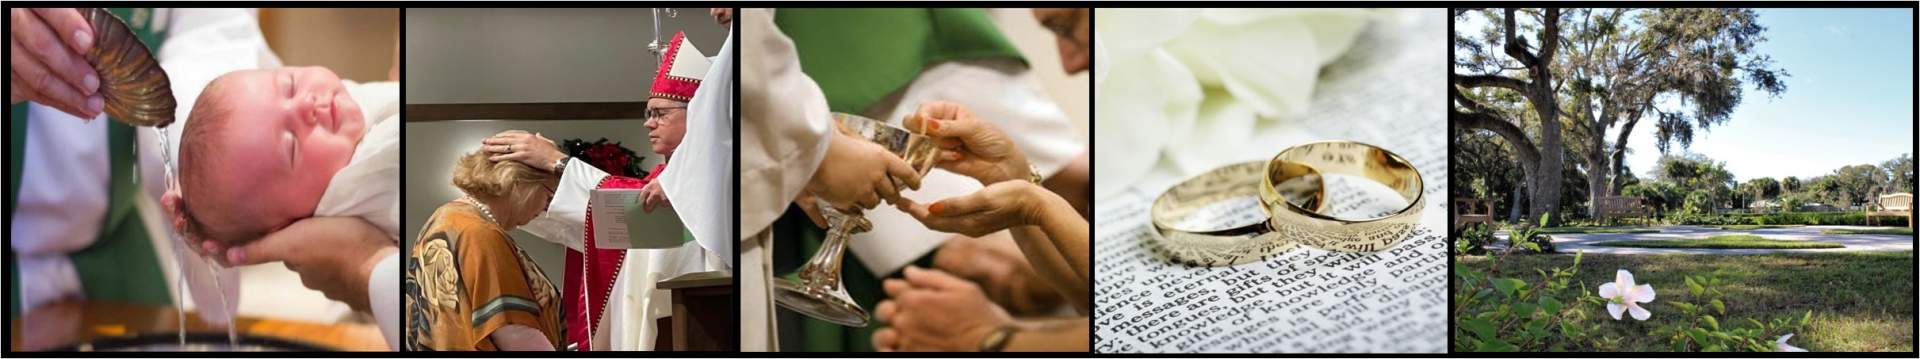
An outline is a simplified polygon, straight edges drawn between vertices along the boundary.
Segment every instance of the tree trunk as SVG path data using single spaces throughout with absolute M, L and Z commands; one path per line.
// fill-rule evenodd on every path
M 1509 223 L 1521 223 L 1523 203 L 1523 196 L 1527 186 L 1523 183 L 1516 183 L 1512 192 L 1512 200 L 1509 207 Z
M 1525 42 L 1517 37 L 1517 29 L 1515 25 L 1516 9 L 1508 8 L 1504 20 L 1506 41 L 1504 49 L 1507 54 L 1525 64 L 1531 76 L 1526 82 L 1522 92 L 1535 110 L 1540 123 L 1539 160 L 1535 171 L 1528 173 L 1531 194 L 1528 221 L 1535 220 L 1557 208 L 1561 200 L 1562 170 L 1565 164 L 1558 105 L 1553 84 L 1553 57 L 1560 43 L 1558 20 L 1561 12 L 1556 8 L 1546 9 L 1542 20 L 1543 26 L 1538 37 L 1540 42 L 1538 53 L 1528 53 Z M 1548 225 L 1560 223 L 1561 218 L 1549 218 Z
M 1524 65 L 1530 76 L 1527 80 L 1497 75 L 1451 75 L 1450 95 L 1454 101 L 1472 112 L 1450 110 L 1450 121 L 1463 128 L 1491 130 L 1510 143 L 1521 160 L 1530 206 L 1524 221 L 1531 222 L 1556 209 L 1560 203 L 1565 157 L 1552 72 L 1553 57 L 1560 41 L 1558 20 L 1560 16 L 1559 8 L 1545 9 L 1538 53 L 1530 53 L 1525 40 L 1517 36 L 1516 9 L 1508 8 L 1504 17 L 1505 54 Z M 1459 91 L 1463 88 L 1495 87 L 1516 91 L 1524 96 L 1535 111 L 1540 124 L 1539 142 L 1532 141 L 1520 127 L 1497 117 L 1488 108 L 1465 96 Z M 1549 224 L 1562 222 L 1561 218 L 1551 218 Z
M 1624 166 L 1624 154 L 1629 136 L 1637 123 L 1639 115 L 1635 114 L 1624 123 L 1621 128 L 1621 133 L 1617 138 L 1613 146 L 1613 150 L 1609 154 L 1612 160 L 1610 164 L 1612 166 L 1609 170 L 1612 174 L 1609 187 L 1611 193 L 1621 193 L 1625 184 L 1621 178 L 1626 177 L 1626 170 Z

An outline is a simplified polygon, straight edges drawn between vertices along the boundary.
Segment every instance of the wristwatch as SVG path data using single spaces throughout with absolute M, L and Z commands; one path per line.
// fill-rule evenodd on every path
M 565 166 L 568 161 L 570 157 L 564 156 L 556 160 L 556 161 L 551 167 L 551 172 L 555 174 L 563 174 Z
M 1043 181 L 1043 177 L 1039 173 L 1036 167 L 1029 163 L 1029 174 L 1027 180 L 1033 184 L 1039 185 Z
M 978 348 L 980 352 L 999 352 L 1003 351 L 1010 341 L 1011 335 L 1018 331 L 1018 328 L 1010 323 L 999 326 L 983 338 Z

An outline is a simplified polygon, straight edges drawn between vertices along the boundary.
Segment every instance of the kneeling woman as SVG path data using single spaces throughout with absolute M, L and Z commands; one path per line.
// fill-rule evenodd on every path
M 553 350 L 561 340 L 561 313 L 557 292 L 538 266 L 513 241 L 506 231 L 529 222 L 545 209 L 558 177 L 513 161 L 492 162 L 483 151 L 464 155 L 455 166 L 452 183 L 467 195 L 443 205 L 433 213 L 409 251 L 405 266 L 406 350 Z

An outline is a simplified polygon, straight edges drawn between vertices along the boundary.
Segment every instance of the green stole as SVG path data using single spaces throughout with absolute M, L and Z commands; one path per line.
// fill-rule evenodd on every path
M 833 112 L 863 113 L 879 101 L 910 84 L 930 65 L 946 61 L 991 58 L 1008 58 L 1026 62 L 983 9 L 779 9 L 775 16 L 776 25 L 794 41 L 803 70 L 822 90 Z M 844 327 L 782 310 L 782 349 L 790 351 L 828 352 L 872 352 L 871 334 L 884 325 L 877 320 L 865 328 Z M 774 224 L 775 237 L 796 245 L 775 247 L 775 271 L 789 275 L 812 256 L 824 239 L 824 232 L 796 211 L 790 211 Z M 880 279 L 850 252 L 842 264 L 842 284 L 857 303 L 871 313 L 884 296 Z M 914 265 L 930 268 L 932 253 L 915 260 Z M 783 334 L 795 331 L 800 334 L 795 339 Z M 887 274 L 888 278 L 899 278 L 899 272 Z
M 138 176 L 137 141 L 134 127 L 110 119 L 106 124 L 110 163 L 109 202 L 99 236 L 91 246 L 69 254 L 79 278 L 84 295 L 89 300 L 165 305 L 172 304 L 168 287 L 169 282 L 162 272 L 159 260 L 134 204 L 136 196 L 143 195 Z M 20 188 L 20 172 L 24 164 L 26 131 L 33 119 L 27 117 L 27 105 L 23 103 L 10 106 L 8 162 L 9 180 L 6 214 L 11 221 Z M 139 39 L 154 50 L 164 38 L 164 31 L 153 28 L 154 10 L 114 8 L 109 11 L 127 21 Z M 17 314 L 21 309 L 20 282 L 17 261 L 10 260 L 12 311 Z
M 912 82 L 928 65 L 945 61 L 990 58 L 1009 58 L 1026 63 L 1019 51 L 1008 41 L 983 9 L 779 9 L 774 19 L 781 31 L 793 40 L 803 71 L 811 77 L 826 95 L 831 109 L 838 112 L 861 113 L 875 103 Z

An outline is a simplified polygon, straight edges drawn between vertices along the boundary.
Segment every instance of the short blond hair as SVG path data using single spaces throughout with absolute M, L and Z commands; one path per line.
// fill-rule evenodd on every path
M 462 156 L 453 167 L 452 184 L 468 195 L 483 200 L 495 201 L 509 199 L 527 198 L 532 192 L 543 190 L 543 186 L 556 186 L 560 177 L 552 173 L 534 168 L 513 160 L 493 161 L 489 160 L 490 154 L 485 151 L 476 151 Z

